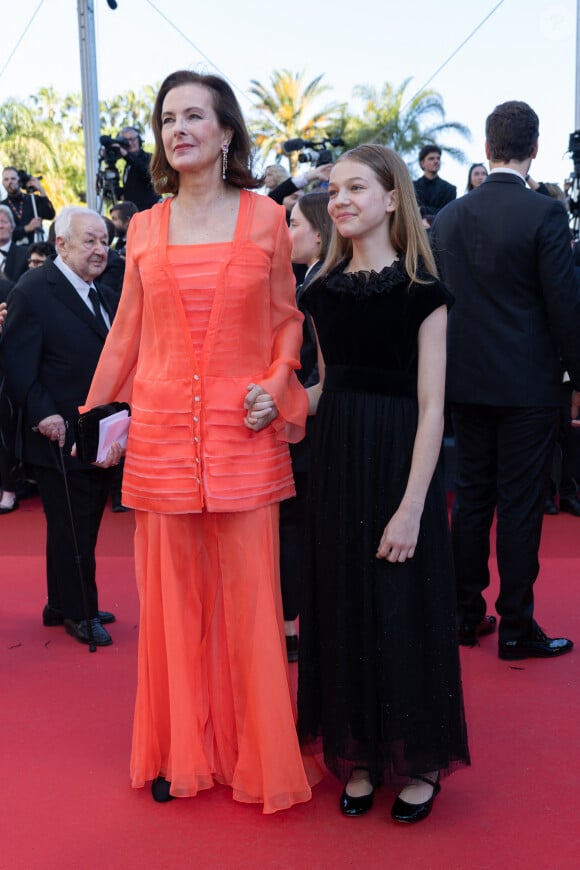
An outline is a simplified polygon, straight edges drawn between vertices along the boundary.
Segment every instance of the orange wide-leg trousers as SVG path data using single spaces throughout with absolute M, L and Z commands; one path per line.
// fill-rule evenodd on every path
M 140 603 L 138 677 L 131 759 L 131 781 L 135 788 L 161 775 L 171 782 L 171 794 L 179 797 L 192 796 L 218 782 L 231 786 L 235 800 L 263 804 L 263 812 L 270 813 L 310 799 L 311 791 L 303 765 L 295 728 L 295 711 L 288 677 L 279 580 L 278 505 L 243 512 L 170 515 L 136 511 L 135 557 Z

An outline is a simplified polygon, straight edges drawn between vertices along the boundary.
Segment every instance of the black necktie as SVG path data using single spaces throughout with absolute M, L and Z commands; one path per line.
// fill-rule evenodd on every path
M 108 328 L 103 316 L 101 309 L 100 300 L 97 289 L 92 285 L 89 289 L 89 297 L 97 322 L 102 326 L 104 330 L 108 332 Z

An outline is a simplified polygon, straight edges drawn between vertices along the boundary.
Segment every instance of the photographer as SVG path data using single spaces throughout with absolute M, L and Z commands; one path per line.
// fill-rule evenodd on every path
M 109 137 L 101 137 L 101 143 L 111 149 L 117 152 L 126 162 L 123 178 L 122 199 L 135 203 L 139 211 L 147 209 L 159 201 L 159 197 L 155 192 L 151 183 L 150 168 L 151 155 L 142 148 L 142 141 L 138 131 L 132 127 L 124 127 L 116 140 Z M 109 140 L 106 144 L 103 139 Z
M 7 193 L 7 198 L 0 203 L 9 207 L 14 218 L 15 226 L 12 237 L 13 243 L 19 243 L 25 238 L 29 244 L 44 239 L 42 224 L 43 219 L 52 220 L 55 216 L 55 210 L 41 184 L 40 180 L 22 171 L 10 166 L 5 168 L 2 175 L 2 183 Z M 27 193 L 22 192 L 24 187 Z

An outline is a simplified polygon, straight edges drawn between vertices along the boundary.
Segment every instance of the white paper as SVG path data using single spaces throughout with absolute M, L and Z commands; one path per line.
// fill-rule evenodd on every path
M 127 410 L 125 409 L 100 420 L 99 425 L 99 440 L 96 461 L 100 462 L 104 461 L 111 446 L 115 441 L 119 444 L 123 450 L 126 447 L 130 418 Z

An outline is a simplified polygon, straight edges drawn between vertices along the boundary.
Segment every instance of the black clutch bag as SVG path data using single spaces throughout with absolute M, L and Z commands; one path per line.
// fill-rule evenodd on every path
M 75 422 L 74 426 L 77 456 L 82 462 L 93 463 L 97 457 L 100 434 L 100 422 L 105 419 L 121 411 L 127 411 L 130 417 L 130 406 L 124 402 L 112 402 L 108 404 L 98 406 L 80 415 Z

